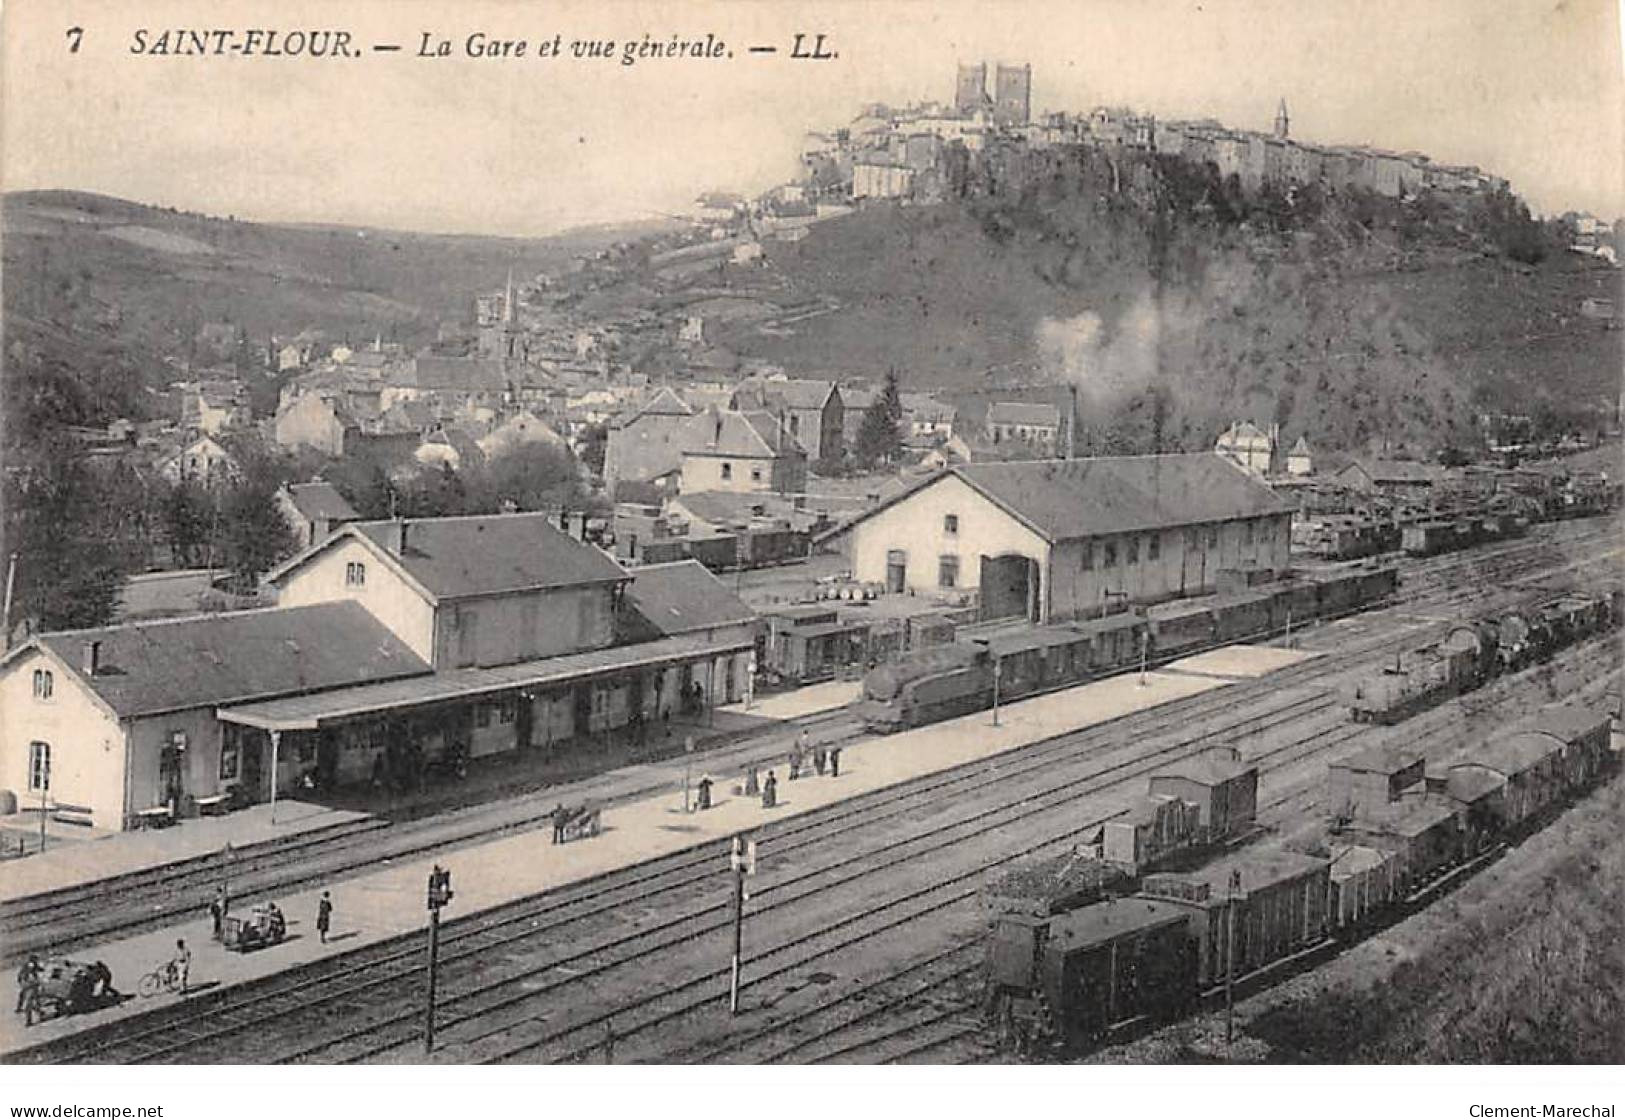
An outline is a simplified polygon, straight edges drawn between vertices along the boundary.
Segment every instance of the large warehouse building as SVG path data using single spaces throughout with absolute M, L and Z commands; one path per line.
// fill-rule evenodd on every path
M 1023 616 L 1041 622 L 1088 616 L 1117 601 L 1146 602 L 1212 592 L 1223 569 L 1283 570 L 1288 562 L 1291 510 L 1264 485 L 1218 455 L 1198 454 L 971 464 L 937 475 L 868 511 L 822 538 L 844 549 L 856 579 L 882 583 L 893 593 L 939 594 L 956 591 L 977 592 L 983 618 Z

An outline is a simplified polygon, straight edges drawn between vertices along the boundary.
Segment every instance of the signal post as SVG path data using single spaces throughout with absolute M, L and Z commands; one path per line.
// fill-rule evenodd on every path
M 738 1014 L 741 973 L 743 905 L 747 898 L 745 880 L 756 873 L 757 841 L 741 833 L 733 838 L 730 860 L 733 882 L 733 939 L 730 990 L 730 1014 Z
M 427 891 L 427 907 L 430 915 L 426 1012 L 424 1039 L 424 1051 L 426 1055 L 432 1052 L 434 1041 L 440 914 L 441 909 L 450 902 L 453 897 L 450 872 L 436 864 L 430 872 Z

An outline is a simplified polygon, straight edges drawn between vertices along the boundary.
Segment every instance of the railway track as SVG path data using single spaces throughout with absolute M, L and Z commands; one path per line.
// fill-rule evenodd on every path
M 895 826 L 900 818 L 962 801 L 966 785 L 1005 786 L 1049 768 L 1061 757 L 1091 767 L 1122 732 L 1141 735 L 1189 720 L 1199 712 L 1240 715 L 1147 756 L 1143 754 L 1059 785 L 1046 781 L 1037 791 L 1020 787 L 1014 800 L 857 855 L 822 865 L 759 893 L 758 899 L 805 881 L 807 888 L 774 905 L 786 908 L 860 880 L 868 881 L 975 837 L 1129 779 L 1127 770 L 1160 767 L 1181 749 L 1194 753 L 1221 736 L 1241 734 L 1297 712 L 1325 712 L 1325 699 L 1300 695 L 1272 709 L 1267 702 L 1249 716 L 1238 713 L 1300 674 L 1311 682 L 1384 645 L 1415 639 L 1413 634 L 1379 639 L 1287 670 L 1252 688 L 1245 684 L 1171 705 L 900 787 L 854 799 L 830 814 L 813 814 L 762 834 L 777 859 L 799 850 L 827 848 L 834 837 Z M 537 1021 L 533 1013 L 513 1019 L 514 1009 L 661 953 L 677 952 L 722 926 L 709 920 L 726 904 L 706 905 L 692 896 L 717 882 L 720 848 L 707 846 L 588 884 L 558 891 L 448 927 L 449 1026 L 497 1021 L 496 1033 Z M 356 1060 L 386 1055 L 416 1034 L 407 1017 L 368 1012 L 367 1007 L 395 1007 L 415 993 L 421 953 L 414 945 L 393 945 L 362 960 L 357 953 L 181 1006 L 176 1012 L 127 1021 L 101 1038 L 96 1031 L 32 1055 L 36 1060 L 220 1060 L 221 1044 L 256 1027 L 249 1056 L 257 1060 Z M 978 885 L 963 885 L 934 883 L 819 931 L 825 941 L 777 948 L 779 976 L 974 896 Z M 657 899 L 701 904 L 701 909 L 651 931 L 616 938 L 518 971 L 477 967 L 479 962 L 603 916 L 623 917 Z M 613 1009 L 552 1037 L 533 1039 L 498 1057 L 538 1056 L 555 1060 L 582 1060 L 600 1041 L 584 1036 L 627 1012 Z M 289 1015 L 300 1047 L 267 1047 L 266 1024 Z M 1541 562 L 1509 559 L 1496 566 L 1500 582 L 1541 568 Z M 674 1016 L 688 1013 L 687 997 L 716 978 L 703 975 L 672 999 Z M 311 1022 L 342 1020 L 349 1029 L 311 1041 Z M 468 962 L 469 977 L 454 978 L 460 962 Z
M 176 916 L 197 912 L 219 884 L 229 886 L 234 903 L 247 904 L 294 890 L 343 881 L 400 859 L 455 850 L 543 827 L 550 819 L 551 801 L 529 793 L 502 802 L 399 825 L 375 818 L 352 830 L 316 832 L 240 852 L 220 851 L 183 863 L 160 866 L 0 903 L 0 962 L 9 963 L 42 949 L 60 952 L 117 934 L 128 935 L 169 924 Z M 806 727 L 814 743 L 849 742 L 862 732 L 862 723 L 844 708 L 787 722 L 762 735 L 706 753 L 707 761 L 764 760 L 781 756 L 791 736 Z M 641 799 L 666 788 L 663 784 L 646 784 L 593 800 L 602 806 Z
M 435 818 L 335 835 L 326 833 L 291 839 L 272 848 L 217 853 L 183 864 L 152 868 L 98 882 L 0 903 L 0 961 L 12 962 L 31 952 L 68 950 L 115 933 L 131 934 L 163 925 L 176 916 L 195 910 L 220 885 L 227 885 L 238 902 L 249 903 L 295 889 L 338 882 L 373 869 L 389 861 L 434 851 L 445 852 L 540 827 L 546 815 L 536 809 L 536 798 L 527 796 Z M 1448 554 L 1414 563 L 1393 603 L 1413 602 L 1467 570 L 1479 575 L 1512 571 L 1508 565 L 1549 563 L 1553 554 L 1609 531 L 1589 523 L 1556 523 L 1562 538 L 1515 541 L 1485 552 Z M 847 744 L 860 736 L 862 723 L 845 709 L 793 721 L 793 728 L 808 727 L 818 742 Z M 781 729 L 761 737 L 765 745 L 723 748 L 710 756 L 720 764 L 770 761 L 778 755 L 768 747 L 787 734 Z M 604 801 L 607 805 L 655 793 L 653 787 L 627 790 Z

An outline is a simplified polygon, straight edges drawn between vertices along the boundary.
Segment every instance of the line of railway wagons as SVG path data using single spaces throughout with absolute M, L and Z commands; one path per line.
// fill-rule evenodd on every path
M 1371 926 L 1428 901 L 1431 888 L 1501 844 L 1518 838 L 1549 820 L 1552 810 L 1619 768 L 1610 745 L 1611 715 L 1584 707 L 1565 705 L 1426 768 L 1421 781 L 1327 824 L 1308 843 L 1272 841 L 1231 853 L 1191 871 L 1164 870 L 1143 876 L 1132 896 L 1110 897 L 1046 915 L 1012 912 L 997 913 L 987 955 L 988 1006 L 1022 1036 L 1078 1047 L 1131 1020 L 1167 1018 L 1183 1013 L 1229 977 L 1243 978 L 1297 955 L 1365 935 Z M 1419 754 L 1396 767 L 1413 778 L 1424 773 Z
M 1355 722 L 1394 723 L 1478 687 L 1494 677 L 1545 660 L 1563 648 L 1625 623 L 1625 593 L 1616 588 L 1610 592 L 1564 594 L 1540 603 L 1458 624 L 1441 641 L 1396 655 L 1394 663 L 1351 684 L 1349 698 L 1350 713 Z
M 1366 609 L 1392 596 L 1398 586 L 1398 571 L 1392 566 L 1357 567 L 1299 575 L 1195 602 L 1165 604 L 1149 614 L 1125 612 L 1090 620 L 1023 628 L 908 654 L 867 673 L 859 712 L 869 730 L 883 732 L 924 725 L 991 707 L 994 697 L 1011 700 L 1235 642 L 1278 633 L 1304 623 Z
M 1621 487 L 1599 481 L 1526 495 L 1504 495 L 1448 509 L 1419 509 L 1388 514 L 1358 513 L 1332 514 L 1306 519 L 1294 525 L 1294 549 L 1322 560 L 1339 561 L 1366 558 L 1401 549 L 1410 556 L 1428 556 L 1524 536 L 1533 522 L 1597 516 L 1619 507 Z

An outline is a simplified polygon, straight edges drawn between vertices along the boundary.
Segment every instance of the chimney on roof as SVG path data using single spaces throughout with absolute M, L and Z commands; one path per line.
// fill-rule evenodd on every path
M 98 640 L 88 640 L 83 643 L 82 650 L 82 665 L 83 671 L 86 676 L 94 677 L 98 672 L 100 667 L 100 651 L 102 643 Z
M 397 557 L 404 556 L 407 547 L 408 533 L 408 521 L 403 518 L 396 518 L 391 524 L 391 549 Z
M 712 446 L 715 447 L 719 445 L 723 427 L 722 415 L 720 411 L 714 414 L 714 429 L 712 442 Z
M 570 534 L 576 541 L 584 541 L 588 516 L 586 511 L 577 511 L 572 516 L 572 522 Z

